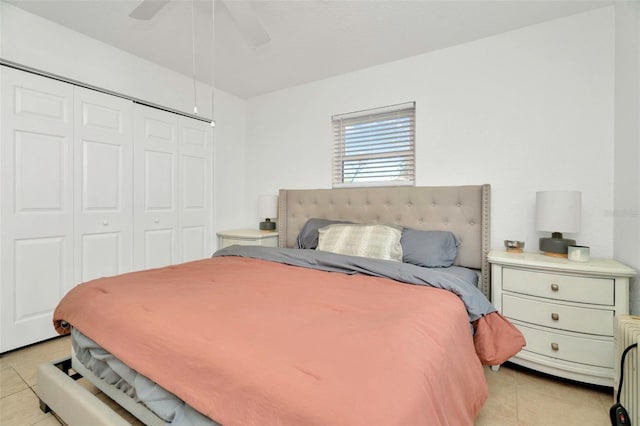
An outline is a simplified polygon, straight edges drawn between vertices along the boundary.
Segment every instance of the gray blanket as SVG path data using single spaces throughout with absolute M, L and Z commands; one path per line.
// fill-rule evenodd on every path
M 244 246 L 234 245 L 216 251 L 212 257 L 227 256 L 235 256 L 260 259 L 296 266 L 347 274 L 363 274 L 372 276 L 388 278 L 401 282 L 417 285 L 425 285 L 450 291 L 460 297 L 468 312 L 470 322 L 496 310 L 488 300 L 477 287 L 477 275 L 473 270 L 455 266 L 447 268 L 427 268 L 400 262 L 342 255 L 323 251 L 303 249 L 278 248 L 258 246 Z

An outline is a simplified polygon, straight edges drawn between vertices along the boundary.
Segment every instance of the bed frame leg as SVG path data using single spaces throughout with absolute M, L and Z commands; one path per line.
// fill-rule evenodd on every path
M 53 365 L 59 369 L 64 372 L 64 374 L 68 376 L 74 380 L 78 380 L 83 377 L 78 373 L 71 374 L 69 370 L 72 370 L 71 358 L 68 358 L 64 359 L 54 363 Z
M 47 413 L 51 412 L 51 408 L 41 399 L 39 399 L 39 407 L 40 409 L 43 413 Z

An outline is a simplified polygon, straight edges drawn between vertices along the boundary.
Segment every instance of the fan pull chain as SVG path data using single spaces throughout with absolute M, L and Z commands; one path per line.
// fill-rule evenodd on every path
M 211 28 L 211 121 L 210 123 L 211 127 L 215 127 L 216 124 L 214 118 L 214 92 L 215 88 L 214 84 L 215 68 L 214 69 L 215 63 L 215 24 L 214 26 L 215 18 L 215 0 L 211 0 L 212 8 L 212 12 L 211 17 L 212 21 Z
M 191 0 L 191 15 L 192 49 L 192 63 L 193 85 L 194 107 L 194 114 L 198 114 L 197 107 L 197 101 L 196 78 L 196 62 L 195 39 L 195 0 Z

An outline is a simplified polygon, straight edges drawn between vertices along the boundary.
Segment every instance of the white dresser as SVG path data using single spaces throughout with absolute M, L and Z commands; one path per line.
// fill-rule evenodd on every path
M 218 239 L 218 247 L 223 248 L 232 245 L 256 245 L 274 247 L 278 247 L 278 232 L 274 231 L 267 231 L 252 229 L 237 229 L 233 230 L 223 231 L 217 233 Z
M 535 253 L 509 253 L 502 251 L 493 251 L 489 253 L 492 281 L 492 300 L 497 310 L 514 323 L 524 335 L 527 343 L 524 349 L 509 361 L 544 373 L 579 381 L 606 386 L 613 386 L 615 351 L 613 339 L 616 315 L 629 314 L 629 278 L 636 274 L 634 270 L 614 260 L 597 258 L 585 263 L 550 257 Z

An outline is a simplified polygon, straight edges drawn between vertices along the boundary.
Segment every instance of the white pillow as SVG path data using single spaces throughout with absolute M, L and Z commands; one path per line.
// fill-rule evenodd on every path
M 342 224 L 333 224 L 318 229 L 319 236 L 317 250 L 327 251 L 339 254 L 397 261 L 401 263 L 403 254 L 400 242 L 402 233 L 400 228 L 384 225 Z

